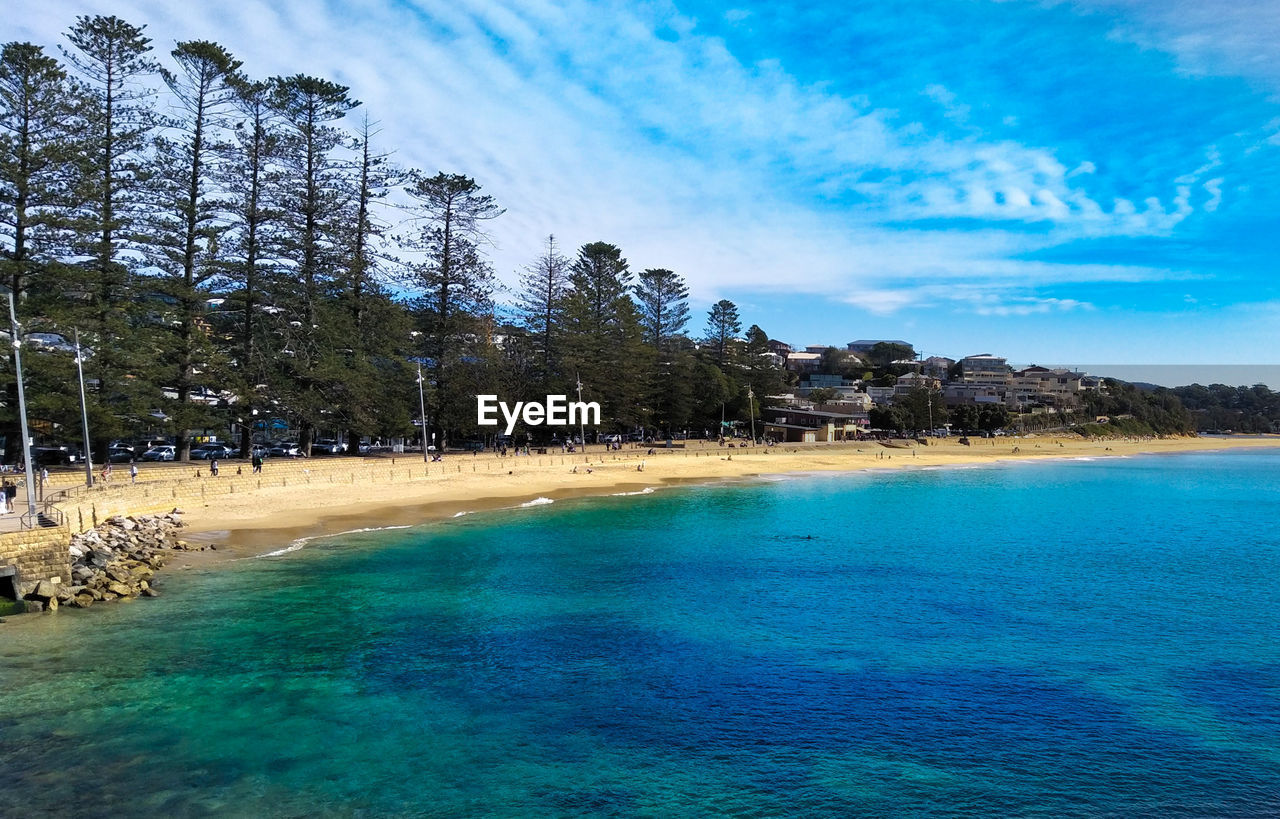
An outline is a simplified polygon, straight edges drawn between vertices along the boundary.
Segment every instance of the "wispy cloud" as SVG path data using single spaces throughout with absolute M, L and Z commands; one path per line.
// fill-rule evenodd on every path
M 1265 98 L 1240 90 L 1229 112 L 1218 113 L 1222 88 L 1202 88 L 1186 77 L 1232 73 L 1264 82 L 1280 61 L 1258 65 L 1259 55 L 1275 57 L 1274 14 L 1250 2 L 1239 13 L 1204 13 L 1195 3 L 1150 4 L 1129 0 L 912 5 L 910 15 L 967 15 L 952 27 L 923 25 L 888 6 L 854 16 L 837 9 L 753 3 L 733 7 L 663 0 L 642 4 L 572 0 L 348 0 L 338 3 L 248 0 L 228 6 L 118 0 L 108 12 L 143 23 L 163 50 L 175 39 L 215 38 L 238 55 L 252 74 L 310 72 L 350 84 L 404 164 L 471 174 L 508 209 L 495 226 L 495 266 L 509 280 L 552 232 L 570 246 L 599 239 L 619 243 L 634 266 L 669 266 L 688 277 L 697 300 L 786 292 L 813 294 L 876 316 L 924 306 L 991 317 L 1085 313 L 1108 297 L 1098 284 L 1174 282 L 1214 273 L 1142 258 L 1152 241 L 1171 242 L 1243 210 L 1266 189 L 1279 110 Z M 53 0 L 17 10 L 11 36 L 53 44 L 76 15 L 103 11 L 85 0 Z M 1035 258 L 1055 248 L 1103 241 L 1129 250 L 1113 263 L 1048 263 Z

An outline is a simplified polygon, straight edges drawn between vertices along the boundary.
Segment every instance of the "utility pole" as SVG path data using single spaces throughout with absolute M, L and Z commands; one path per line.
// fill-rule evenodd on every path
M 82 362 L 83 358 L 79 340 L 77 327 L 74 331 L 75 343 L 75 359 L 78 373 L 80 406 L 82 414 L 83 447 L 87 487 L 92 487 L 94 482 L 88 418 L 84 378 Z
M 418 364 L 417 380 L 420 402 L 421 435 L 422 437 L 422 453 L 424 458 L 424 462 L 429 462 L 427 435 L 427 422 L 425 410 L 424 383 L 424 378 L 422 372 L 421 363 Z
M 751 442 L 753 448 L 756 444 L 756 438 L 754 422 L 754 395 L 752 387 L 750 385 L 748 390 L 749 408 L 749 414 L 751 426 Z
M 19 406 L 19 414 L 21 423 L 22 453 L 25 469 L 28 510 L 33 526 L 37 521 L 36 495 L 34 469 L 31 454 L 31 441 L 28 426 L 23 375 L 20 351 L 21 344 L 19 327 L 16 317 L 13 291 L 7 293 L 11 323 L 11 335 L 14 354 L 16 379 L 18 388 Z

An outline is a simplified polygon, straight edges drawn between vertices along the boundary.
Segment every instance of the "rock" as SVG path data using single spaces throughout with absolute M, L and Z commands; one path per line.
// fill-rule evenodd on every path
M 142 596 L 153 598 L 160 596 L 160 593 L 153 588 L 147 587 L 142 589 Z
M 45 611 L 45 606 L 43 602 L 38 600 L 27 600 L 25 603 L 27 613 L 37 613 Z
M 120 583 L 127 584 L 133 582 L 133 576 L 126 568 L 117 564 L 108 568 L 106 574 L 108 578 Z
M 80 608 L 88 608 L 94 603 L 96 598 L 89 594 L 81 594 L 75 596 L 68 604 Z
M 116 582 L 109 582 L 106 586 L 106 590 L 103 594 L 111 593 L 119 597 L 125 597 L 132 596 L 133 590 L 128 586 L 122 583 Z
M 46 579 L 38 582 L 35 589 L 32 593 L 34 596 L 46 600 L 55 600 L 58 594 L 58 586 L 51 581 Z
M 56 596 L 51 598 L 46 601 L 46 610 L 50 612 L 54 612 L 58 610 L 59 606 L 59 602 Z

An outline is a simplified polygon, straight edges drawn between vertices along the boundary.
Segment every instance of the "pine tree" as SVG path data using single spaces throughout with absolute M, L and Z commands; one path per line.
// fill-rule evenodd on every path
M 175 304 L 174 337 L 168 346 L 166 365 L 161 370 L 177 395 L 171 413 L 176 425 L 178 460 L 188 461 L 192 429 L 196 424 L 207 425 L 207 412 L 191 401 L 199 372 L 205 384 L 215 372 L 214 359 L 218 356 L 206 322 L 202 318 L 211 280 L 222 272 L 220 246 L 227 224 L 221 202 L 216 200 L 212 165 L 219 159 L 219 143 L 228 124 L 225 117 L 236 99 L 237 72 L 241 64 L 218 44 L 205 41 L 180 42 L 170 53 L 179 71 L 161 70 L 161 75 L 176 101 L 177 115 L 168 122 L 168 134 L 156 140 L 155 212 L 150 219 L 152 257 L 165 278 L 162 287 Z
M 518 296 L 517 309 L 523 327 L 528 331 L 536 351 L 540 356 L 540 367 L 543 378 L 550 378 L 555 370 L 553 365 L 559 352 L 557 348 L 557 338 L 565 294 L 568 290 L 568 260 L 558 252 L 554 235 L 548 235 L 543 253 L 524 269 L 520 277 L 520 292 Z
M 76 134 L 80 126 L 76 110 L 75 89 L 59 62 L 31 43 L 8 43 L 0 54 L 0 280 L 13 295 L 19 315 L 40 317 L 46 324 L 63 313 L 61 282 L 66 276 L 71 237 L 68 222 L 73 198 Z M 0 371 L 0 392 L 6 397 L 0 413 L 0 433 L 8 443 L 19 441 L 17 385 L 10 369 Z M 67 394 L 66 362 L 48 361 L 33 372 L 35 395 L 53 397 Z M 55 421 L 68 420 L 51 416 L 49 402 L 36 399 L 31 408 L 37 417 Z M 71 335 L 70 328 L 59 323 L 32 327 Z M 2 297 L 0 310 L 8 311 Z
M 276 388 L 298 421 L 300 448 L 309 455 L 314 432 L 331 405 L 328 388 L 343 376 L 343 360 L 334 354 L 341 338 L 338 315 L 331 315 L 328 297 L 340 275 L 343 257 L 341 218 L 352 195 L 351 164 L 337 155 L 346 135 L 334 124 L 360 103 L 348 97 L 348 88 L 323 79 L 302 75 L 273 78 L 272 103 L 288 135 L 281 158 L 285 174 L 281 210 L 280 253 L 292 273 L 275 278 L 273 304 L 290 316 L 286 324 L 277 324 L 285 344 L 277 361 L 282 366 L 275 376 Z
M 714 305 L 709 313 L 706 339 L 711 348 L 716 364 L 723 369 L 735 362 L 737 338 L 742 329 L 736 304 L 726 299 L 722 299 Z
M 225 316 L 239 321 L 224 330 L 233 341 L 227 347 L 237 375 L 235 390 L 240 397 L 238 408 L 241 457 L 248 457 L 251 448 L 253 418 L 268 399 L 259 393 L 268 380 L 268 373 L 277 348 L 268 342 L 268 334 L 260 315 L 265 307 L 263 285 L 278 265 L 275 257 L 272 230 L 279 227 L 282 174 L 276 162 L 282 152 L 283 138 L 271 102 L 271 84 L 239 78 L 234 81 L 236 118 L 230 140 L 225 144 L 223 161 L 216 166 L 220 188 L 224 192 L 229 230 L 224 251 L 224 267 L 228 309 Z
M 390 361 L 379 354 L 386 348 L 400 350 L 406 347 L 408 339 L 407 326 L 400 337 L 388 337 L 388 331 L 402 322 L 370 321 L 371 313 L 386 317 L 378 302 L 385 297 L 380 283 L 383 275 L 384 250 L 382 245 L 389 227 L 381 214 L 386 198 L 400 179 L 388 156 L 375 150 L 373 143 L 376 132 L 367 115 L 349 148 L 356 157 L 353 197 L 348 201 L 343 238 L 346 254 L 339 282 L 339 298 L 343 306 L 343 315 L 335 318 L 350 347 L 344 347 L 347 364 L 334 388 L 333 408 L 336 421 L 346 432 L 349 452 L 356 452 L 361 435 L 376 435 L 384 426 L 383 385 L 404 378 L 403 365 L 392 367 Z
M 413 213 L 416 232 L 404 238 L 401 244 L 421 255 L 421 260 L 407 267 L 405 280 L 424 294 L 418 303 L 430 379 L 434 382 L 431 399 L 430 419 L 441 432 L 442 445 L 447 442 L 450 430 L 474 423 L 474 409 L 460 389 L 467 377 L 463 359 L 465 350 L 490 342 L 495 275 L 480 249 L 489 241 L 484 225 L 504 212 L 470 177 L 440 172 L 430 178 L 416 172 L 406 191 L 415 201 Z
M 617 429 L 632 429 L 648 420 L 650 409 L 643 401 L 651 358 L 643 344 L 638 311 L 630 296 L 632 274 L 618 247 L 604 242 L 594 242 L 581 247 L 570 271 L 571 289 L 564 301 L 566 370 L 572 369 L 584 386 L 584 400 L 599 400 L 602 408 L 602 423 Z
M 688 320 L 688 288 L 682 277 L 672 271 L 664 269 L 647 269 L 641 272 L 635 291 L 645 341 L 653 353 L 648 358 L 652 363 L 647 390 L 654 421 L 664 430 L 670 431 L 687 423 L 691 406 L 685 385 L 678 384 L 676 357 L 680 354 L 679 334 Z
M 134 260 L 121 251 L 135 248 L 139 218 L 150 209 L 146 194 L 153 170 L 148 149 L 157 120 L 152 104 L 154 92 L 149 80 L 159 66 L 149 57 L 150 41 L 139 27 L 112 16 L 80 16 L 66 36 L 73 47 L 63 52 L 82 77 L 84 93 L 81 176 L 78 181 L 78 255 L 86 256 L 84 281 L 69 284 L 81 313 L 78 321 L 94 354 L 86 359 L 86 377 L 90 382 L 90 422 L 96 456 L 104 459 L 110 439 L 132 430 L 160 400 L 160 386 L 152 381 L 151 353 L 157 348 L 157 329 L 163 319 L 154 309 L 158 303 L 145 288 L 134 287 L 130 267 Z
M 664 269 L 646 269 L 641 273 L 635 290 L 646 341 L 662 357 L 666 352 L 672 338 L 680 332 L 688 321 L 688 288 L 683 278 L 672 271 Z

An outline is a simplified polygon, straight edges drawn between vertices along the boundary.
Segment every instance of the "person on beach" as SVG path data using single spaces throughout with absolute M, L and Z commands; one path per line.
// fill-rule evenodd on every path
M 262 470 L 262 458 L 260 454 L 254 454 L 251 459 L 252 469 L 252 473 L 256 474 L 260 474 Z
M 136 484 L 137 479 L 138 475 L 138 468 L 136 462 L 132 462 L 130 468 L 130 478 L 131 484 Z
M 219 463 L 216 458 L 211 460 L 210 465 L 210 472 L 212 477 L 217 477 L 219 473 Z

